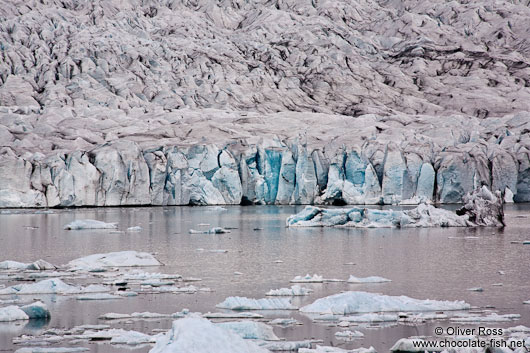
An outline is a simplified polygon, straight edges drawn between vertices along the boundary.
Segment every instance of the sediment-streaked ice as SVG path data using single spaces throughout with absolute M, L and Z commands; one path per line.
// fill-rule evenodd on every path
M 298 307 L 292 306 L 290 298 L 267 298 L 257 299 L 242 297 L 228 297 L 221 303 L 216 305 L 217 308 L 236 310 L 294 310 Z
M 469 309 L 470 305 L 462 301 L 451 301 L 421 300 L 403 296 L 391 296 L 365 292 L 359 292 L 351 291 L 333 295 L 318 299 L 313 303 L 300 308 L 300 312 L 311 313 L 325 313 L 345 315 L 346 314 L 391 311 L 429 311 L 452 310 L 458 310 Z
M 64 226 L 64 230 L 73 230 L 94 229 L 117 229 L 118 226 L 117 223 L 108 223 L 101 221 L 89 219 L 83 219 L 81 220 L 76 220 L 69 223 Z

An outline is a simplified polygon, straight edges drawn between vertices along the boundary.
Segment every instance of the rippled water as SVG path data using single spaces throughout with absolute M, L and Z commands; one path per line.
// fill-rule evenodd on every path
M 530 204 L 508 206 L 506 213 L 506 229 L 342 229 L 322 228 L 288 229 L 284 227 L 285 218 L 303 208 L 299 206 L 278 206 L 226 207 L 228 211 L 216 211 L 202 207 L 134 208 L 106 208 L 55 210 L 50 212 L 5 210 L 0 213 L 0 261 L 11 260 L 30 262 L 41 258 L 54 264 L 63 264 L 75 258 L 94 253 L 128 250 L 146 251 L 154 254 L 165 266 L 152 270 L 202 278 L 198 285 L 212 288 L 213 293 L 142 295 L 121 300 L 81 302 L 72 298 L 44 296 L 53 316 L 48 323 L 30 322 L 0 323 L 0 351 L 13 351 L 18 347 L 11 344 L 12 338 L 25 333 L 36 334 L 50 328 L 71 328 L 77 325 L 102 323 L 97 316 L 109 312 L 130 313 L 136 311 L 172 313 L 185 308 L 199 312 L 215 311 L 215 305 L 226 297 L 235 295 L 260 298 L 269 290 L 288 286 L 293 276 L 317 273 L 327 278 L 347 279 L 349 275 L 364 276 L 376 275 L 392 279 L 388 284 L 364 284 L 331 283 L 303 285 L 315 289 L 311 295 L 292 301 L 301 306 L 317 298 L 347 290 L 362 290 L 394 295 L 405 295 L 421 299 L 464 300 L 477 307 L 493 306 L 501 313 L 519 313 L 522 319 L 509 323 L 492 323 L 489 327 L 506 327 L 520 324 L 530 326 L 530 305 L 522 305 L 523 301 L 530 300 L 530 245 L 515 244 L 511 241 L 530 240 Z M 384 328 L 356 328 L 365 333 L 364 339 L 346 343 L 335 339 L 334 334 L 339 328 L 315 324 L 296 312 L 264 312 L 267 317 L 295 317 L 305 324 L 283 329 L 275 327 L 276 334 L 289 340 L 314 338 L 323 340 L 325 345 L 337 345 L 347 348 L 374 346 L 379 352 L 385 352 L 399 338 L 414 335 L 431 335 L 440 322 L 420 325 L 396 325 Z M 107 230 L 64 231 L 63 226 L 73 220 L 85 218 L 119 223 L 120 229 L 140 225 L 142 232 L 113 234 Z M 162 319 L 115 323 L 111 326 L 151 333 L 153 329 L 170 327 L 171 320 Z M 197 229 L 201 223 L 233 228 L 229 234 L 211 235 L 189 234 L 189 228 Z M 119 352 L 124 350 L 107 344 L 83 343 L 94 352 Z M 227 253 L 215 253 L 196 249 L 225 249 Z M 484 292 L 469 292 L 470 287 L 484 287 Z M 148 346 L 131 351 L 148 352 Z M 501 281 L 502 286 L 491 286 Z

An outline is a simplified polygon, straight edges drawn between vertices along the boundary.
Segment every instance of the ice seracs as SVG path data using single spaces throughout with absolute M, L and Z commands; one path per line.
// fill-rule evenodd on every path
M 260 347 L 251 340 L 246 340 L 230 330 L 214 324 L 205 318 L 186 318 L 174 321 L 170 330 L 165 334 L 157 338 L 155 346 L 148 352 L 153 353 L 176 353 L 180 352 L 197 353 L 247 353 L 251 352 L 256 353 L 269 353 L 269 351 Z
M 102 221 L 89 219 L 83 219 L 81 220 L 76 220 L 69 223 L 64 226 L 64 230 L 73 230 L 94 229 L 117 229 L 118 226 L 117 223 L 107 223 Z
M 362 313 L 381 312 L 388 311 L 392 312 L 405 311 L 429 311 L 452 310 L 462 310 L 469 309 L 470 305 L 462 301 L 451 301 L 421 300 L 412 298 L 405 296 L 391 296 L 374 293 L 349 291 L 318 299 L 311 304 L 301 307 L 300 311 L 306 313 L 325 313 L 343 315 L 357 313 Z

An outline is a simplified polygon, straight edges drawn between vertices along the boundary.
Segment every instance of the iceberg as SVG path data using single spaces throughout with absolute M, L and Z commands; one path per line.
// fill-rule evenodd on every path
M 312 276 L 308 274 L 305 276 L 297 276 L 290 281 L 292 283 L 321 283 L 324 281 L 322 276 L 315 274 Z
M 255 313 L 249 312 L 227 313 L 212 313 L 209 312 L 204 314 L 203 313 L 202 317 L 210 319 L 237 319 L 241 318 L 241 319 L 245 318 L 246 319 L 260 319 L 264 317 L 263 315 Z
M 421 345 L 422 342 L 426 343 L 424 339 L 418 338 L 402 338 L 395 343 L 390 349 L 391 352 L 424 352 L 425 350 L 424 345 Z M 429 352 L 440 352 L 444 351 L 444 348 L 434 347 L 429 348 Z
M 144 252 L 128 251 L 122 251 L 120 252 L 113 252 L 109 253 L 95 254 L 73 260 L 69 262 L 66 266 L 73 269 L 80 270 L 88 270 L 96 268 L 113 267 L 132 267 L 155 266 L 160 266 L 161 264 L 153 255 Z
M 234 333 L 230 331 L 212 323 L 208 319 L 192 317 L 194 318 L 186 318 L 174 321 L 170 330 L 165 334 L 157 337 L 155 346 L 148 353 L 176 353 L 180 352 L 195 353 L 268 353 L 268 350 L 260 347 L 251 340 L 246 340 Z
M 349 279 L 346 281 L 349 283 L 380 283 L 391 282 L 391 280 L 381 277 L 377 276 L 361 277 L 356 277 L 352 275 L 350 275 Z
M 84 219 L 80 220 L 76 220 L 64 226 L 64 230 L 73 230 L 94 229 L 117 229 L 118 226 L 117 223 L 108 223 L 96 220 L 88 219 Z
M 230 233 L 230 231 L 226 229 L 219 227 L 214 227 L 212 228 L 204 231 L 191 229 L 189 231 L 190 234 L 221 234 Z
M 85 352 L 89 351 L 89 349 L 84 347 L 25 347 L 16 350 L 15 353 L 72 353 Z
M 56 278 L 51 279 L 46 279 L 36 283 L 14 285 L 0 290 L 0 295 L 17 295 L 40 294 L 60 294 L 64 295 L 75 294 L 90 293 L 107 292 L 109 288 L 99 285 L 89 285 L 85 287 L 79 286 L 74 286 L 67 284 L 60 279 Z
M 57 267 L 41 259 L 31 263 L 23 263 L 15 261 L 8 260 L 0 262 L 0 270 L 12 270 L 10 271 L 16 270 L 20 271 L 21 270 L 33 270 L 38 271 L 49 270 L 53 270 L 57 269 Z
M 278 319 L 271 320 L 269 323 L 269 324 L 274 325 L 276 325 L 284 327 L 301 324 L 299 321 L 293 318 L 276 318 Z
M 335 336 L 338 338 L 348 340 L 360 338 L 364 337 L 364 335 L 362 332 L 358 331 L 355 331 L 348 330 L 344 331 L 339 331 L 335 333 Z
M 383 227 L 475 227 L 479 226 L 504 227 L 504 219 L 503 202 L 500 192 L 492 193 L 484 185 L 464 197 L 465 205 L 455 213 L 426 204 L 420 204 L 415 209 L 401 211 L 369 209 L 369 208 L 332 209 L 308 206 L 299 213 L 288 217 L 286 221 L 286 227 L 331 227 L 335 226 L 342 227 L 372 228 Z
M 412 298 L 405 296 L 391 296 L 374 293 L 350 291 L 333 295 L 318 299 L 311 304 L 301 307 L 300 311 L 306 313 L 317 313 L 343 315 L 358 313 L 364 313 L 383 312 L 388 311 L 392 312 L 407 311 L 430 311 L 453 310 L 462 310 L 469 309 L 470 305 L 462 301 L 451 301 L 421 300 Z
M 268 296 L 303 296 L 307 295 L 312 292 L 312 290 L 307 288 L 302 287 L 298 285 L 294 285 L 290 287 L 292 288 L 282 288 L 268 291 L 266 294 Z
M 290 298 L 267 298 L 257 299 L 242 297 L 228 297 L 221 303 L 216 305 L 217 308 L 236 310 L 294 310 L 299 309 L 292 305 Z
M 107 293 L 95 293 L 93 294 L 89 294 L 78 296 L 77 295 L 76 300 L 86 301 L 91 300 L 105 300 L 120 299 L 124 298 L 122 296 L 114 295 Z
M 50 313 L 45 304 L 41 302 L 36 302 L 31 304 L 20 307 L 14 305 L 0 308 L 0 322 L 4 322 L 21 320 L 38 319 L 50 318 Z
M 264 348 L 268 351 L 277 352 L 277 351 L 282 352 L 296 352 L 303 348 L 310 348 L 312 341 L 308 340 L 302 341 L 275 341 L 259 342 L 260 346 Z
M 263 323 L 259 322 L 251 321 L 238 321 L 234 322 L 226 322 L 215 324 L 223 328 L 231 331 L 239 336 L 244 339 L 253 339 L 269 341 L 278 341 L 279 339 L 274 333 L 272 327 Z

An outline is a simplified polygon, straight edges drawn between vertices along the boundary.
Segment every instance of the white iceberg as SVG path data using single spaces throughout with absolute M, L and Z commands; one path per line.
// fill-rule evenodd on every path
M 25 263 L 14 261 L 7 260 L 0 263 L 0 270 L 36 270 L 40 271 L 47 270 L 55 270 L 57 267 L 41 259 L 31 263 Z
M 334 334 L 335 336 L 336 337 L 341 339 L 350 340 L 364 337 L 364 335 L 362 332 L 354 330 L 355 331 L 348 330 L 344 330 L 346 331 L 339 331 Z
M 355 313 L 364 313 L 389 311 L 393 312 L 406 311 L 429 311 L 452 310 L 460 310 L 469 309 L 470 305 L 462 301 L 451 301 L 421 300 L 403 296 L 390 296 L 373 293 L 355 291 L 351 291 L 333 295 L 318 299 L 313 303 L 300 308 L 300 312 L 311 313 L 324 313 L 344 315 Z
M 249 312 L 227 313 L 211 313 L 210 312 L 203 314 L 202 317 L 210 319 L 236 319 L 240 318 L 253 319 L 260 319 L 264 317 L 263 315 L 257 313 Z
M 117 223 L 108 223 L 101 221 L 89 219 L 84 219 L 80 220 L 76 220 L 72 222 L 65 225 L 64 228 L 66 230 L 73 230 L 94 229 L 117 229 L 118 226 Z
M 157 337 L 155 346 L 150 351 L 150 353 L 176 353 L 180 352 L 193 353 L 270 353 L 265 349 L 260 347 L 250 340 L 246 340 L 237 335 L 229 330 L 225 329 L 210 322 L 209 320 L 201 318 L 184 318 L 173 322 L 172 328 L 164 335 Z
M 113 267 L 131 267 L 154 266 L 160 266 L 161 264 L 154 256 L 146 252 L 128 251 L 123 251 L 119 252 L 114 252 L 91 255 L 73 260 L 68 263 L 67 266 L 73 269 L 83 269 L 87 270 L 96 268 Z
M 390 349 L 391 352 L 425 352 L 426 350 L 425 345 L 421 345 L 428 342 L 420 338 L 402 338 L 397 341 Z M 439 352 L 444 351 L 444 348 L 434 347 L 429 347 L 428 352 Z
M 339 208 L 321 208 L 313 206 L 308 206 L 299 213 L 291 216 L 286 220 L 286 227 L 329 227 L 333 226 L 365 228 L 378 227 L 470 227 L 482 226 L 499 227 L 504 226 L 503 201 L 499 191 L 493 193 L 484 185 L 482 188 L 478 188 L 464 197 L 465 205 L 455 213 L 444 209 L 437 208 L 428 204 L 420 204 L 415 209 L 400 211 L 371 209 L 354 207 L 349 209 Z
M 292 288 L 282 288 L 268 291 L 266 294 L 268 296 L 303 296 L 307 295 L 313 291 L 313 290 L 299 286 L 300 285 L 294 285 L 290 287 Z
M 109 288 L 99 285 L 90 285 L 85 287 L 79 286 L 80 287 L 67 284 L 60 279 L 56 278 L 46 279 L 39 282 L 26 284 L 18 284 L 0 290 L 0 295 L 17 295 L 40 294 L 79 294 L 88 293 L 107 292 Z
M 392 282 L 390 281 L 392 280 L 377 276 L 362 277 L 358 277 L 351 275 L 347 281 L 349 283 L 379 283 Z
M 322 276 L 315 274 L 312 276 L 311 276 L 308 274 L 305 275 L 307 276 L 297 276 L 290 281 L 292 283 L 321 283 L 324 281 L 323 276 Z
M 4 322 L 21 320 L 38 319 L 46 318 L 50 317 L 50 313 L 45 304 L 41 302 L 36 302 L 31 304 L 20 307 L 14 305 L 0 308 L 0 322 Z
M 142 227 L 138 226 L 131 226 L 133 227 L 128 227 L 127 230 L 129 232 L 140 232 L 142 229 Z
M 224 309 L 239 310 L 294 310 L 298 307 L 292 306 L 290 298 L 267 298 L 257 299 L 242 297 L 228 297 L 221 303 L 216 305 L 216 307 Z
M 105 300 L 120 299 L 124 298 L 122 296 L 114 295 L 107 293 L 92 293 L 94 294 L 88 294 L 75 297 L 77 298 L 75 299 L 83 301 L 96 300 Z
M 214 227 L 212 228 L 204 231 L 191 229 L 189 231 L 190 234 L 221 234 L 230 233 L 230 231 L 226 229 L 219 227 Z
M 265 342 L 263 341 L 259 343 L 261 347 L 273 352 L 278 352 L 276 351 L 285 352 L 293 351 L 298 353 L 300 349 L 305 348 L 310 348 L 312 341 L 308 340 L 302 341 L 271 341 Z
M 242 338 L 247 339 L 255 339 L 269 341 L 276 341 L 280 339 L 275 335 L 271 326 L 265 324 L 260 322 L 250 321 L 237 321 L 235 322 L 226 322 L 215 324 L 225 329 L 227 329 L 235 333 Z

